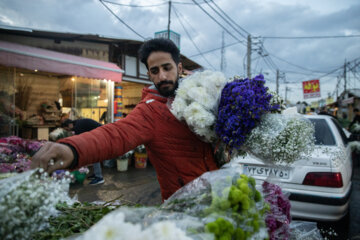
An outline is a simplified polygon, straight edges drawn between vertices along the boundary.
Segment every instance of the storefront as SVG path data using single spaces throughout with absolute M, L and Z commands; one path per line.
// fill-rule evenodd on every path
M 59 126 L 61 117 L 69 117 L 73 119 L 80 117 L 92 118 L 97 121 L 110 122 L 114 121 L 114 83 L 121 83 L 123 70 L 113 63 L 66 54 L 4 41 L 0 41 L 0 136 L 18 135 L 22 137 L 46 139 L 48 131 Z

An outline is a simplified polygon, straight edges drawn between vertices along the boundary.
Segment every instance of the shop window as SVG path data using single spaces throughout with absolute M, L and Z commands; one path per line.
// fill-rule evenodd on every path
M 108 82 L 105 80 L 82 78 L 74 78 L 65 80 L 62 84 L 62 88 L 60 91 L 62 95 L 63 106 L 66 108 L 65 111 L 70 113 L 70 118 L 90 118 L 96 121 L 100 122 L 100 119 L 104 112 L 106 112 L 108 108 Z
M 16 131 L 18 130 L 16 122 L 16 118 L 21 117 L 17 115 L 20 113 L 15 106 L 15 96 L 14 73 L 12 69 L 0 66 L 0 137 L 3 137 L 12 135 L 16 135 Z
M 141 76 L 138 76 L 142 78 L 146 78 L 148 77 L 147 72 L 148 71 L 145 65 L 146 64 L 143 64 L 139 59 L 139 75 Z
M 137 61 L 136 57 L 129 56 L 125 56 L 125 75 L 132 76 L 136 77 L 137 75 Z

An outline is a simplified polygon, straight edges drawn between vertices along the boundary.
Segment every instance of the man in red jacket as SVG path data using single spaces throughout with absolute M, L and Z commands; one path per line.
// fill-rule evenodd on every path
M 156 38 L 145 42 L 139 50 L 140 59 L 146 66 L 148 70 L 148 76 L 154 85 L 143 89 L 143 99 L 127 117 L 114 123 L 107 124 L 89 132 L 63 139 L 55 143 L 46 144 L 33 156 L 32 168 L 41 167 L 50 172 L 58 169 L 75 168 L 119 156 L 133 149 L 139 145 L 144 144 L 152 164 L 156 170 L 163 200 L 167 199 L 177 190 L 187 183 L 198 177 L 205 172 L 217 169 L 211 145 L 200 140 L 188 127 L 185 122 L 178 121 L 169 110 L 168 105 L 173 99 L 178 85 L 179 75 L 182 71 L 182 65 L 180 61 L 180 52 L 172 40 Z

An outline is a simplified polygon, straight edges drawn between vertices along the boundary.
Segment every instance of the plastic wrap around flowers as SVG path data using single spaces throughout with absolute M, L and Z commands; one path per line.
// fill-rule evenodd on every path
M 260 159 L 264 162 L 270 163 L 281 163 L 290 164 L 302 157 L 306 158 L 310 155 L 314 148 L 314 127 L 308 119 L 301 117 L 301 115 L 288 114 L 265 114 L 261 120 L 261 124 L 252 130 L 242 148 L 245 151 L 252 154 Z
M 252 79 L 235 79 L 227 84 L 222 91 L 221 98 L 218 110 L 218 116 L 216 124 L 216 132 L 224 143 L 227 144 L 230 149 L 240 149 L 252 129 L 257 126 L 263 114 L 279 108 L 278 105 L 271 106 L 270 102 L 272 95 L 268 93 L 268 88 L 264 86 L 265 82 L 263 75 L 259 75 Z

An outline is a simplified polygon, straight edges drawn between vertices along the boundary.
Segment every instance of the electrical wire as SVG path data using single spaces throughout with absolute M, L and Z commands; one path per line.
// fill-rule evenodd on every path
M 219 50 L 223 49 L 221 48 L 223 47 L 219 47 L 212 49 L 202 52 L 202 54 L 206 54 L 209 53 Z M 228 44 L 224 46 L 224 48 L 236 45 L 240 43 L 241 42 L 233 42 L 235 43 Z M 195 54 L 188 57 L 195 57 L 201 55 L 200 52 L 199 54 Z
M 268 39 L 318 39 L 335 38 L 355 38 L 360 37 L 360 35 L 339 35 L 337 36 L 305 36 L 295 37 L 277 36 L 265 36 L 261 38 Z
M 221 12 L 221 13 L 225 16 L 234 24 L 240 29 L 246 33 L 246 35 L 251 35 L 251 34 L 239 25 L 231 18 L 212 0 L 210 0 Z M 205 1 L 207 0 L 203 0 Z
M 230 21 L 225 18 L 223 14 L 221 14 L 209 4 L 209 2 L 205 0 L 205 3 L 219 16 L 231 27 L 240 35 L 246 39 L 247 39 L 247 35 L 246 35 L 241 32 L 235 27 L 233 25 Z M 228 18 L 230 18 L 229 16 Z
M 194 0 L 192 0 L 200 9 L 214 21 L 222 28 L 231 36 L 239 42 L 246 46 L 246 45 L 243 41 L 239 39 L 234 35 L 225 27 L 219 22 L 210 14 L 199 4 Z
M 309 72 L 314 73 L 326 73 L 326 72 L 314 70 L 309 69 L 298 65 L 290 62 L 279 57 L 275 56 L 275 55 L 268 52 L 268 54 L 275 58 L 288 64 L 296 67 Z
M 106 0 L 101 0 L 104 2 L 105 2 L 116 5 L 128 7 L 137 7 L 141 8 L 140 7 L 144 8 L 149 7 L 154 7 L 161 6 L 169 3 L 166 1 L 165 1 L 161 3 L 149 5 L 140 5 L 128 4 L 124 4 L 110 1 Z
M 122 23 L 134 33 L 138 36 L 143 39 L 144 39 L 146 38 L 137 32 L 127 24 L 119 17 L 104 3 L 103 2 L 103 0 L 99 0 L 101 4 L 103 4 L 105 8 L 114 16 Z
M 215 67 L 207 60 L 203 54 L 201 54 L 201 50 L 199 48 L 193 40 L 192 38 L 186 29 L 181 20 L 178 14 L 178 13 L 177 9 L 173 6 L 172 7 L 174 10 L 174 12 L 177 17 L 179 21 L 179 22 L 183 28 L 188 37 L 193 44 L 195 48 L 196 48 L 203 58 L 213 69 L 214 71 L 215 69 Z

